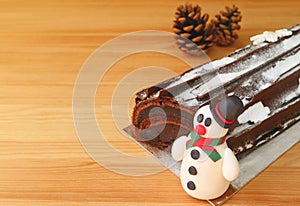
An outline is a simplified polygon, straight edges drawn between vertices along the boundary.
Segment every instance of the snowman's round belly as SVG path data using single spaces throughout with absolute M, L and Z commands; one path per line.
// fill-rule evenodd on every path
M 229 186 L 229 182 L 223 177 L 222 170 L 222 166 L 223 158 L 215 162 L 213 161 L 199 148 L 194 147 L 187 151 L 183 160 L 181 168 L 181 182 L 183 187 L 187 193 L 196 198 L 201 199 L 212 199 L 217 197 L 221 195 L 226 191 Z M 222 149 L 220 155 L 223 156 Z

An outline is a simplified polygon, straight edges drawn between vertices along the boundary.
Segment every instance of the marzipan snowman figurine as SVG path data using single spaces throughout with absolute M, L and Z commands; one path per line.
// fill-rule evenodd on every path
M 225 193 L 229 186 L 231 181 L 238 177 L 239 169 L 239 165 L 237 160 L 232 151 L 228 147 L 226 143 L 226 134 L 229 128 L 234 122 L 243 109 L 243 102 L 236 96 L 232 95 L 227 97 L 223 100 L 218 102 L 214 102 L 210 105 L 206 105 L 202 107 L 195 113 L 193 121 L 194 131 L 187 136 L 181 136 L 173 143 L 171 151 L 172 157 L 177 161 L 182 160 L 181 170 L 180 175 L 181 183 L 185 191 L 191 196 L 198 199 L 213 199 L 218 197 Z

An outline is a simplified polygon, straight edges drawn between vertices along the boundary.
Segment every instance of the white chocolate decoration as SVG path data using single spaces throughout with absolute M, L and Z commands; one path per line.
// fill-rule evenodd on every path
M 290 31 L 286 29 L 279 29 L 281 30 L 277 30 L 274 32 L 270 31 L 266 31 L 261 34 L 260 34 L 250 37 L 250 40 L 253 41 L 253 44 L 256 45 L 260 44 L 266 41 L 267 42 L 276 42 L 278 39 L 279 38 L 292 35 L 292 31 Z
M 250 40 L 253 41 L 254 46 L 255 45 L 265 42 L 265 41 L 270 42 L 276 42 L 278 39 L 278 37 L 275 32 L 267 31 L 266 31 L 261 34 L 256 35 L 251 37 Z
M 290 36 L 292 35 L 292 31 L 285 29 L 279 29 L 281 30 L 276 30 L 275 32 L 279 38 L 283 37 Z
M 247 122 L 256 123 L 262 121 L 266 119 L 270 113 L 270 109 L 269 108 L 264 106 L 262 102 L 261 101 L 251 106 L 246 110 L 238 117 L 238 121 L 240 124 L 247 123 Z

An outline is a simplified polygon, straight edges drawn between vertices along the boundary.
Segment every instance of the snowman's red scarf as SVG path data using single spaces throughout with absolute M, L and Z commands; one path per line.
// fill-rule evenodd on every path
M 224 143 L 226 139 L 226 136 L 225 136 L 221 138 L 206 138 L 201 136 L 195 132 L 190 132 L 191 140 L 187 141 L 186 146 L 187 150 L 188 149 L 192 147 L 198 147 L 202 149 L 211 159 L 215 162 L 221 159 L 221 156 L 214 147 L 220 145 Z

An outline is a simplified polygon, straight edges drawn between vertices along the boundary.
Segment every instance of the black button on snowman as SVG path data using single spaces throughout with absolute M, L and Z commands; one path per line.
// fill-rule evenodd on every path
M 172 157 L 177 161 L 182 160 L 180 176 L 182 186 L 187 193 L 191 196 L 198 199 L 213 199 L 218 197 L 225 193 L 229 186 L 230 182 L 237 178 L 239 171 L 239 165 L 237 160 L 232 151 L 228 147 L 226 143 L 226 135 L 228 129 L 243 110 L 243 102 L 236 96 L 232 95 L 227 97 L 221 101 L 217 102 L 213 102 L 200 108 L 195 114 L 193 119 L 194 131 L 190 132 L 188 136 L 181 136 L 173 143 L 171 151 Z

